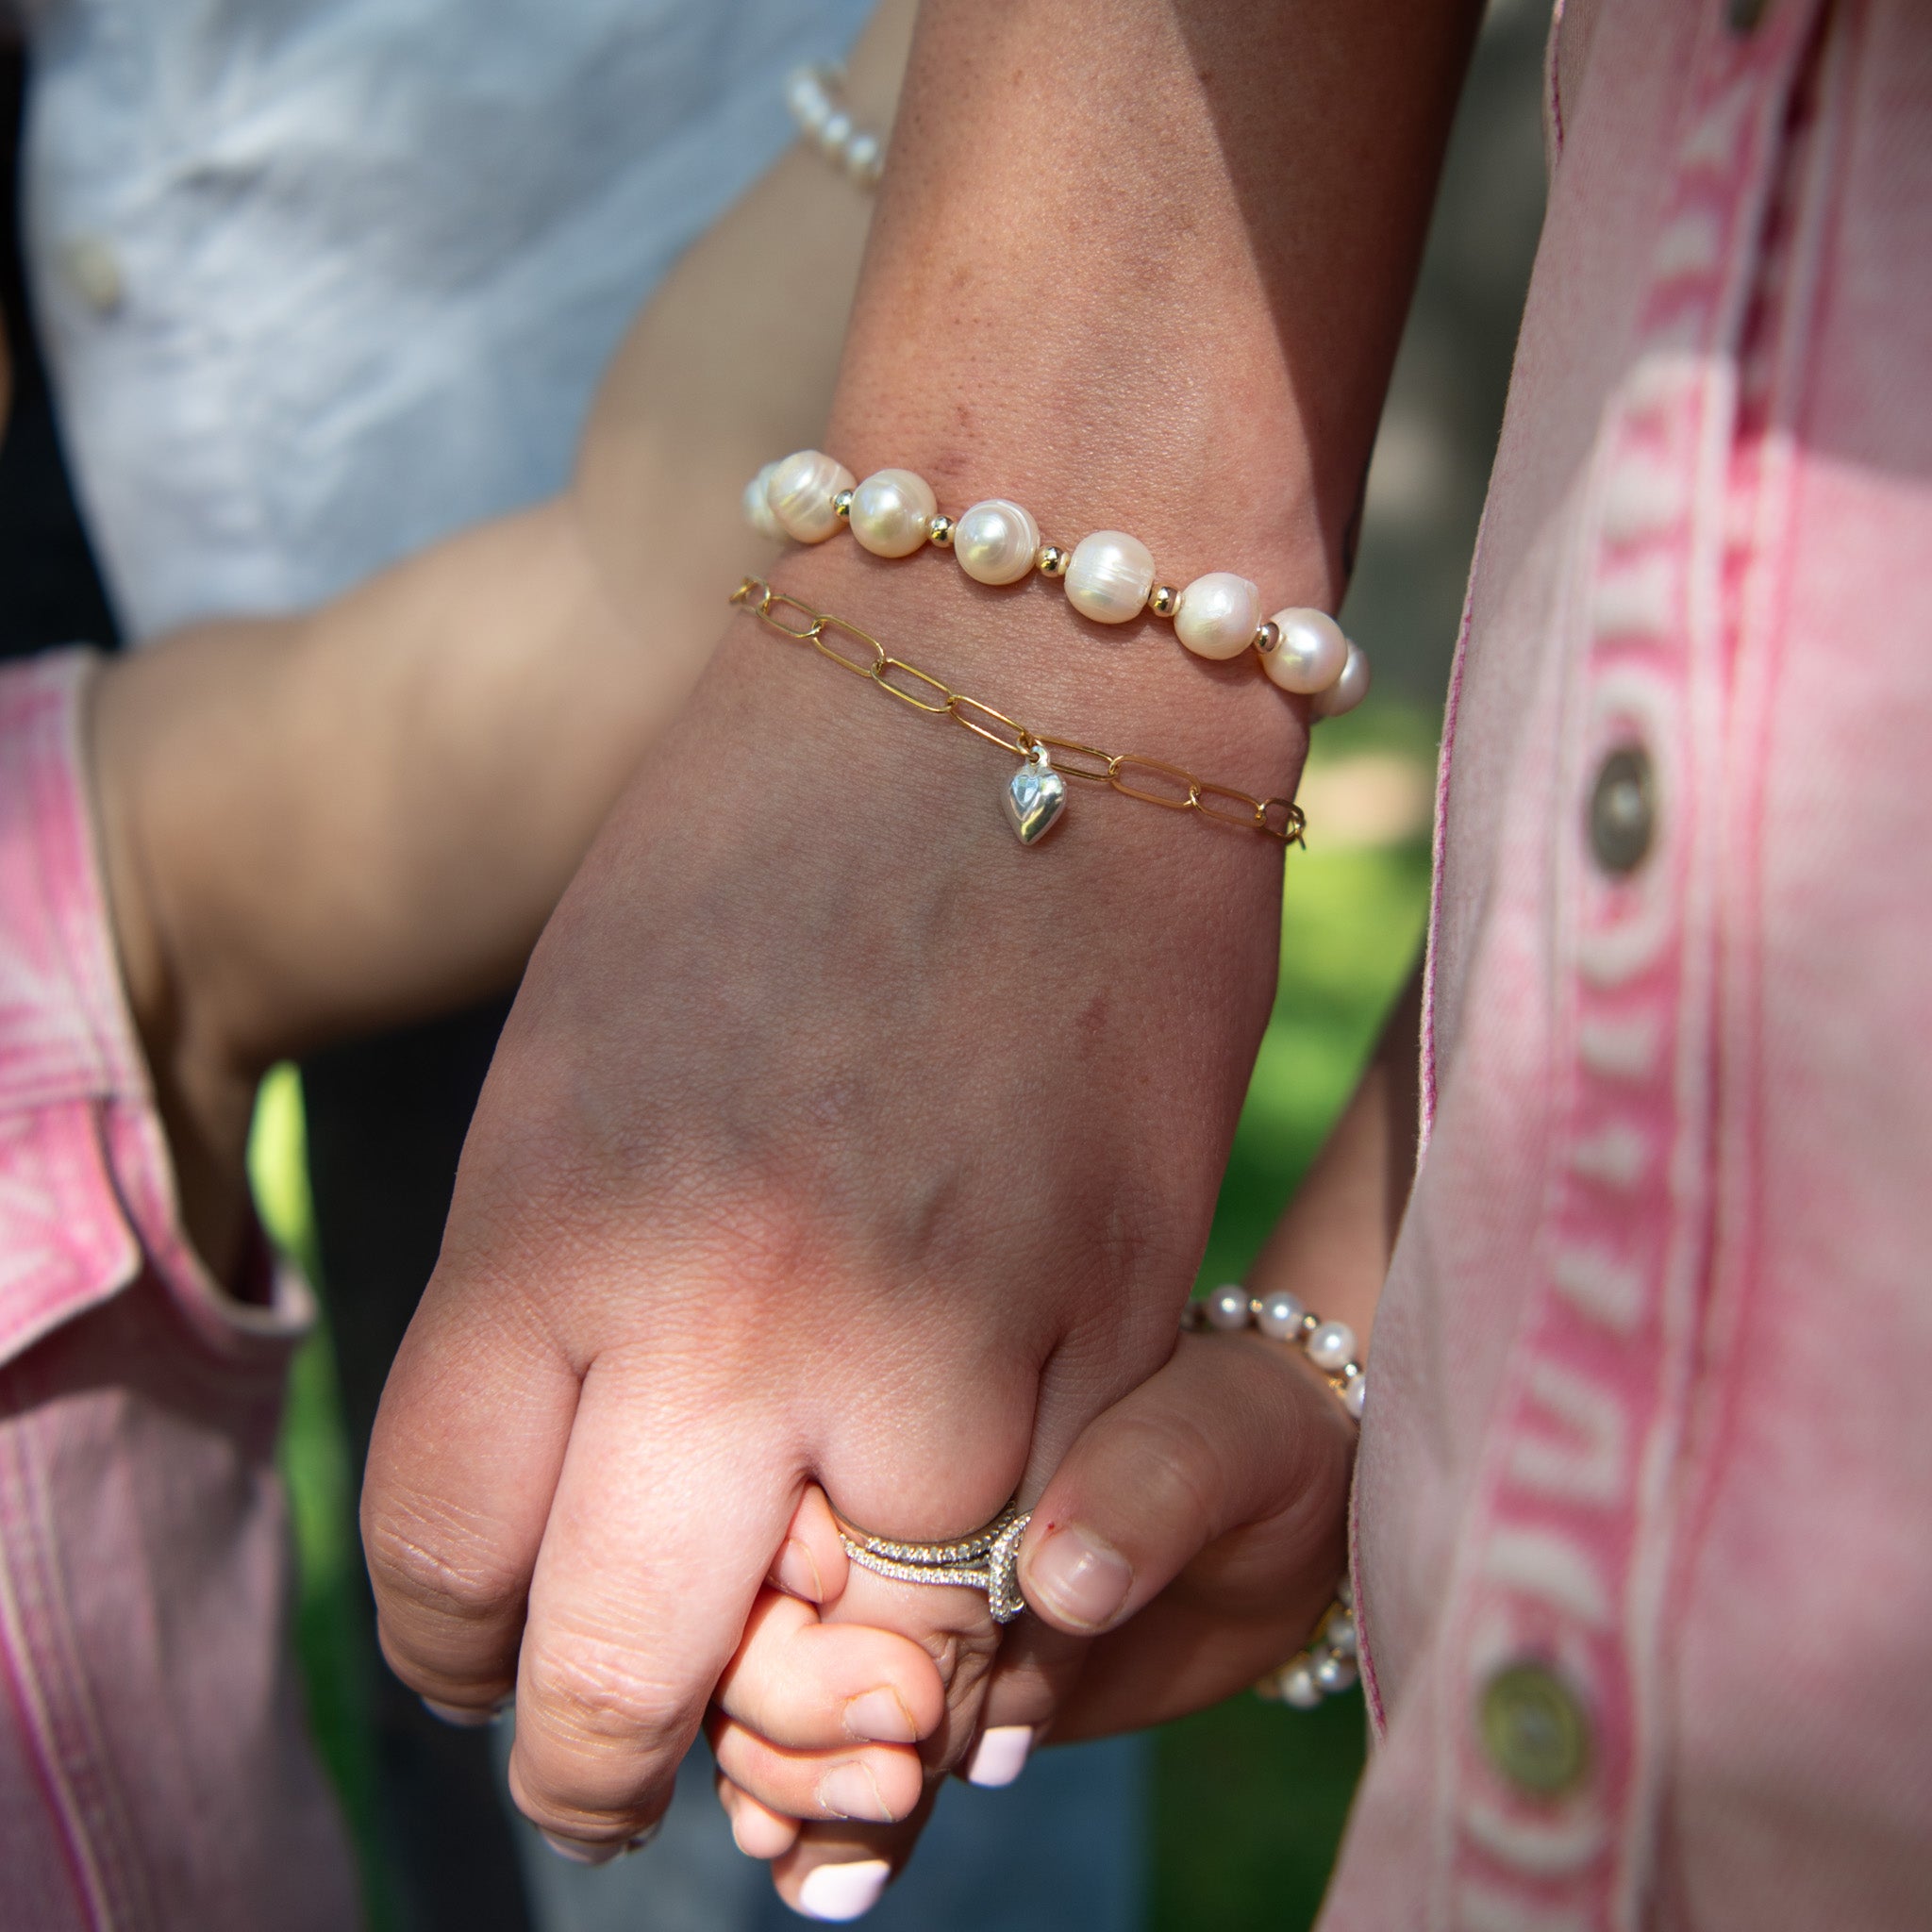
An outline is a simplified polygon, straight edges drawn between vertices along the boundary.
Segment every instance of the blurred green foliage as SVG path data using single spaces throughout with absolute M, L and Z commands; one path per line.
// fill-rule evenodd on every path
M 1319 823 L 1310 828 L 1310 851 L 1289 854 L 1277 997 L 1237 1134 L 1201 1276 L 1203 1287 L 1241 1276 L 1338 1115 L 1414 958 L 1424 921 L 1429 859 L 1424 842 L 1324 851 Z M 1152 1932 L 1288 1932 L 1313 1920 L 1363 1756 L 1361 1702 L 1353 1694 L 1307 1715 L 1246 1697 L 1166 1728 L 1158 1743 L 1152 1830 Z M 325 1326 L 297 1355 L 280 1453 L 296 1538 L 300 1582 L 296 1634 L 317 1745 L 341 1795 L 368 1873 L 376 1873 L 373 1758 L 359 1688 L 373 1665 L 352 1609 L 359 1554 L 355 1526 L 355 1475 L 349 1469 Z M 249 1158 L 258 1200 L 270 1234 L 318 1280 L 298 1076 L 281 1067 L 263 1085 Z M 1432 758 L 1432 722 L 1421 712 L 1381 704 L 1322 727 L 1316 762 L 1371 750 Z M 371 1922 L 379 1932 L 393 1919 L 379 1877 L 368 1884 Z
M 1344 1104 L 1418 954 L 1425 921 L 1430 861 L 1425 841 L 1324 852 L 1319 821 L 1309 827 L 1309 852 L 1289 854 L 1277 995 L 1233 1146 L 1200 1279 L 1202 1290 L 1242 1276 Z M 1291 1932 L 1313 1922 L 1363 1760 L 1365 1717 L 1355 1692 L 1307 1714 L 1246 1696 L 1166 1727 L 1158 1739 L 1154 1787 L 1150 1932 Z M 1430 722 L 1418 712 L 1376 708 L 1322 727 L 1316 760 L 1383 750 L 1422 760 L 1434 757 Z
M 366 1713 L 368 1674 L 375 1666 L 355 1605 L 361 1557 L 356 1521 L 358 1473 L 351 1470 L 326 1323 L 320 1324 L 293 1359 L 278 1455 L 296 1545 L 298 1587 L 294 1634 L 307 1693 L 311 1735 L 343 1807 L 364 1876 L 365 1914 L 370 1932 L 389 1932 L 396 1918 L 381 1874 L 374 1752 Z M 292 1064 L 273 1069 L 259 1091 L 249 1148 L 250 1177 L 261 1221 L 273 1240 L 300 1264 L 310 1282 L 320 1281 L 299 1076 Z

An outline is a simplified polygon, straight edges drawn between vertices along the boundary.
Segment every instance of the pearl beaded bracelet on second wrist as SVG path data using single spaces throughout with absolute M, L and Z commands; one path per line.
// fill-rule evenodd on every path
M 1239 1331 L 1251 1325 L 1269 1338 L 1300 1348 L 1336 1391 L 1351 1419 L 1360 1422 L 1368 1385 L 1366 1372 L 1359 1359 L 1357 1338 L 1346 1323 L 1324 1320 L 1285 1291 L 1254 1298 L 1241 1284 L 1229 1284 L 1189 1305 L 1183 1315 L 1183 1328 L 1194 1331 Z M 1307 1643 L 1286 1663 L 1271 1671 L 1253 1687 L 1260 1697 L 1307 1710 L 1352 1687 L 1358 1675 L 1357 1633 L 1350 1588 L 1345 1578 Z
M 808 449 L 764 467 L 746 487 L 742 505 L 750 525 L 772 541 L 824 541 L 844 523 L 869 553 L 891 559 L 909 556 L 929 544 L 951 549 L 966 575 L 986 586 L 1009 586 L 1035 573 L 1062 583 L 1070 603 L 1084 616 L 1103 624 L 1124 624 L 1146 610 L 1173 622 L 1180 643 L 1204 659 L 1229 660 L 1254 650 L 1270 680 L 1286 691 L 1308 697 L 1316 717 L 1339 716 L 1359 703 L 1369 688 L 1368 658 L 1327 613 L 1311 608 L 1291 607 L 1263 621 L 1260 591 L 1253 582 L 1230 572 L 1208 573 L 1180 590 L 1158 581 L 1153 557 L 1138 540 L 1119 530 L 1091 533 L 1071 549 L 1042 540 L 1036 521 L 1022 505 L 1003 498 L 975 503 L 956 519 L 940 511 L 930 484 L 911 471 L 887 468 L 859 481 L 832 457 Z
M 1359 1422 L 1363 1409 L 1367 1384 L 1366 1372 L 1357 1357 L 1357 1337 L 1346 1323 L 1325 1320 L 1311 1312 L 1293 1295 L 1281 1291 L 1263 1297 L 1252 1297 L 1241 1284 L 1229 1284 L 1189 1305 L 1183 1315 L 1183 1328 L 1190 1331 L 1238 1331 L 1252 1325 L 1267 1338 L 1298 1346 L 1336 1391 L 1350 1418 Z
M 1308 1641 L 1296 1656 L 1257 1681 L 1252 1689 L 1260 1698 L 1306 1710 L 1317 1707 L 1327 1698 L 1350 1690 L 1359 1677 L 1358 1642 L 1349 1583 L 1342 1579 L 1335 1601 L 1324 1614 Z
M 829 63 L 815 63 L 796 69 L 786 81 L 786 105 L 800 133 L 826 161 L 862 190 L 875 189 L 883 169 L 884 144 L 882 138 L 858 121 L 841 103 L 844 76 L 841 69 Z

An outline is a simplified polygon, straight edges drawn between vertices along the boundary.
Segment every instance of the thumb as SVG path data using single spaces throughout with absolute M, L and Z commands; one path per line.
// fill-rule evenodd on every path
M 1045 1624 L 1070 1634 L 1092 1637 L 1118 1627 L 1174 1582 L 1203 1552 L 1239 1529 L 1264 1526 L 1266 1560 L 1217 1577 L 1217 1596 L 1231 1588 L 1235 1597 L 1220 1606 L 1228 1615 L 1243 1614 L 1246 1596 L 1299 1573 L 1340 1535 L 1336 1499 L 1345 1491 L 1355 1433 L 1339 1402 L 1297 1353 L 1252 1332 L 1183 1335 L 1168 1365 L 1086 1426 L 1037 1504 L 1020 1553 L 1019 1575 L 1027 1604 Z

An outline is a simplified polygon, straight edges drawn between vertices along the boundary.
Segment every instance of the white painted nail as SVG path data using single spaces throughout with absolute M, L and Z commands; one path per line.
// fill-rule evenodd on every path
M 991 1727 L 981 1737 L 970 1759 L 966 1774 L 968 1782 L 982 1789 L 1007 1787 L 1018 1778 L 1029 1757 L 1033 1741 L 1032 1728 L 1024 1724 Z
M 849 1863 L 828 1863 L 813 1867 L 801 1883 L 797 1907 L 804 1915 L 824 1922 L 846 1923 L 863 1916 L 877 1901 L 891 1872 L 886 1860 L 867 1860 Z

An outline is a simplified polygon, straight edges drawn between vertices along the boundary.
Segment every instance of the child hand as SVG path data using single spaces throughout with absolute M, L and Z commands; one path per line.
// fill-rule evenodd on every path
M 878 1652 L 907 1667 L 892 1679 L 917 1724 L 927 1778 L 958 1762 L 976 1783 L 1008 1783 L 1041 1737 L 1066 1741 L 1157 1724 L 1224 1699 L 1288 1659 L 1313 1629 L 1344 1570 L 1343 1517 L 1355 1432 L 1336 1395 L 1295 1349 L 1249 1332 L 1183 1334 L 1169 1364 L 1084 1430 L 1040 1498 L 1020 1554 L 1020 1578 L 1031 1613 L 1009 1628 L 990 1671 L 974 1674 L 964 1696 L 948 1684 L 941 1720 L 939 1669 L 922 1681 L 903 1651 Z M 828 1823 L 827 1775 L 854 1758 L 834 1660 L 861 1655 L 831 1645 L 858 1597 L 893 1599 L 911 1616 L 931 1615 L 926 1600 L 969 1594 L 898 1585 L 846 1569 L 824 1499 L 813 1492 L 793 1526 L 825 1599 L 817 1609 L 767 1595 L 720 1688 L 712 1724 L 721 1794 L 741 1850 L 774 1861 L 774 1880 L 788 1903 L 814 1917 L 857 1916 L 910 1854 L 926 1809 L 909 1748 L 861 1753 L 883 1803 Z M 762 1728 L 779 1709 L 789 1720 L 781 1737 Z M 792 1557 L 788 1581 L 808 1569 Z

